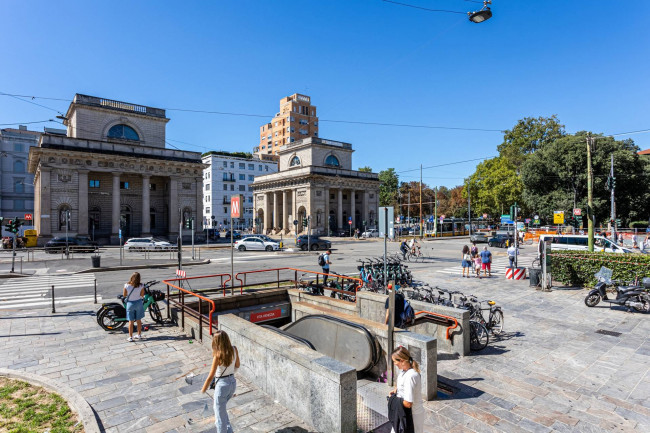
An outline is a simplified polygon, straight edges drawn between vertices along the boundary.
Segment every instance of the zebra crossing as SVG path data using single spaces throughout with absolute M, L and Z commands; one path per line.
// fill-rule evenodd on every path
M 94 295 L 95 273 L 87 274 L 57 275 L 46 275 L 4 280 L 0 285 L 0 310 L 4 309 L 27 308 L 32 307 L 37 308 L 50 306 L 52 302 L 52 286 L 54 286 L 55 300 L 55 305 L 60 305 L 94 301 Z M 63 289 L 90 289 L 90 295 L 87 290 L 76 290 L 81 293 L 72 295 L 70 290 Z M 102 298 L 98 296 L 98 301 Z
M 491 271 L 492 275 L 501 275 L 505 276 L 505 271 L 510 265 L 507 257 L 492 258 L 494 259 L 491 265 Z M 462 269 L 460 259 L 458 264 L 452 267 L 449 267 L 437 270 L 436 272 L 452 275 L 462 275 Z M 527 268 L 532 266 L 532 263 L 535 258 L 534 256 L 518 256 L 517 266 Z M 474 269 L 473 267 L 471 275 L 474 275 Z M 481 275 L 484 273 L 481 269 Z

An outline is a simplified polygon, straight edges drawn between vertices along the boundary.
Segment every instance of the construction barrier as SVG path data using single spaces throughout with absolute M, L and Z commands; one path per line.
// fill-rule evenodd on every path
M 510 279 L 519 280 L 525 279 L 526 273 L 526 268 L 514 268 L 508 267 L 510 268 L 506 268 L 506 279 Z

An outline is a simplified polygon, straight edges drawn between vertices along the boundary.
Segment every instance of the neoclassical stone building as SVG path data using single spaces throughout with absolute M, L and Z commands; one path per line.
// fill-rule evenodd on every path
M 37 147 L 30 148 L 28 165 L 29 171 L 34 174 L 34 223 L 39 235 L 39 245 L 54 236 L 65 235 L 67 223 L 68 235 L 88 235 L 106 243 L 117 243 L 120 228 L 124 237 L 156 235 L 175 239 L 179 232 L 179 222 L 194 216 L 197 231 L 201 231 L 203 165 L 200 153 L 165 149 L 165 130 L 168 120 L 165 110 L 95 97 L 76 94 L 65 116 L 64 123 L 67 127 L 67 136 L 43 133 Z M 66 221 L 67 212 L 71 217 Z
M 279 149 L 279 172 L 262 176 L 256 176 L 253 185 L 257 232 L 272 233 L 282 232 L 287 233 L 295 231 L 294 220 L 298 220 L 297 233 L 306 233 L 307 228 L 303 226 L 303 218 L 310 215 L 311 234 L 328 234 L 332 231 L 350 228 L 349 219 L 352 218 L 352 228 L 363 228 L 363 221 L 368 228 L 376 225 L 379 196 L 379 182 L 377 174 L 352 170 L 352 144 L 312 137 L 286 144 Z

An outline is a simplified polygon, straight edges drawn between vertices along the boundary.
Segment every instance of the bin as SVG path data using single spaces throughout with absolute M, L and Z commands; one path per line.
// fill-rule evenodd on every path
M 32 229 L 29 229 L 24 231 L 24 236 L 27 240 L 25 244 L 26 247 L 36 247 L 37 245 L 38 238 L 37 231 Z
M 92 263 L 92 267 L 97 268 L 101 267 L 100 266 L 100 262 L 101 256 L 97 255 L 91 257 Z
M 542 269 L 540 268 L 528 268 L 528 270 L 530 281 L 530 287 L 536 287 L 541 284 Z

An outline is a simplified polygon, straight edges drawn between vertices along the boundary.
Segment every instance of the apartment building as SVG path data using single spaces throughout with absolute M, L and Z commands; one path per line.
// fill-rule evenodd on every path
M 254 153 L 260 156 L 265 155 L 277 155 L 280 147 L 286 144 L 309 137 L 319 137 L 318 120 L 316 106 L 311 105 L 311 97 L 297 93 L 280 99 L 280 110 L 270 122 L 260 127 L 260 137 L 259 146 L 255 147 Z
M 277 172 L 278 168 L 277 160 L 262 160 L 257 154 L 250 157 L 243 157 L 243 153 L 209 152 L 202 157 L 202 161 L 209 166 L 203 172 L 204 226 L 227 230 L 230 226 L 230 196 L 237 194 L 242 195 L 243 199 L 242 207 L 243 211 L 242 218 L 232 222 L 235 229 L 245 229 L 253 227 L 254 221 L 252 184 L 256 176 L 271 174 Z

